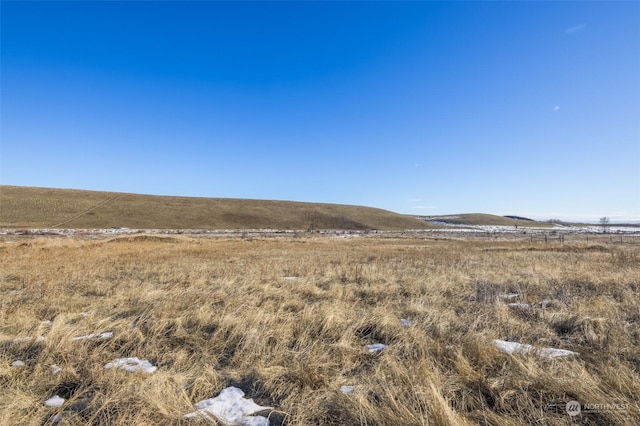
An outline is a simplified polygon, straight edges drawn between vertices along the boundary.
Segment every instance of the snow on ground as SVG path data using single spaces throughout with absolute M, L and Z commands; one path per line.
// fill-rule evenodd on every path
M 119 228 L 99 229 L 101 228 L 81 229 L 36 228 L 26 230 L 22 229 L 4 228 L 0 229 L 0 235 L 45 235 L 65 237 L 81 236 L 90 237 L 113 237 L 129 235 L 180 235 L 203 236 L 229 238 L 238 237 L 248 238 L 259 237 L 278 238 L 302 235 L 317 235 L 342 238 L 369 236 L 373 237 L 382 236 L 407 235 L 411 236 L 457 233 L 526 234 L 545 234 L 551 232 L 557 232 L 565 234 L 603 234 L 603 228 L 597 225 L 585 226 L 555 224 L 551 227 L 528 227 L 475 225 L 453 224 L 445 221 L 429 220 L 429 222 L 443 226 L 437 229 L 421 229 L 398 231 L 325 229 L 311 232 L 303 230 L 259 229 L 139 229 Z M 610 225 L 607 229 L 607 233 L 614 234 L 640 235 L 640 226 L 624 225 Z
M 227 387 L 221 391 L 217 397 L 201 401 L 194 405 L 195 411 L 184 416 L 184 418 L 200 418 L 221 423 L 228 426 L 269 426 L 269 419 L 256 413 L 267 410 L 272 410 L 274 407 L 260 406 L 251 399 L 244 398 L 244 393 L 241 389 L 234 387 Z M 541 348 L 521 343 L 495 339 L 493 343 L 500 352 L 511 354 L 521 353 L 526 354 L 530 353 L 545 358 L 553 358 L 580 355 L 576 352 L 554 348 Z M 119 368 L 131 372 L 153 373 L 158 369 L 147 360 L 143 360 L 136 357 L 116 359 L 104 365 L 104 369 Z M 44 406 L 55 408 L 62 407 L 67 400 L 57 395 L 55 395 L 44 402 Z M 76 337 L 71 340 L 106 339 L 113 337 L 112 331 Z M 376 353 L 386 349 L 387 345 L 380 343 L 375 343 L 366 346 L 370 353 Z M 521 296 L 517 293 L 510 293 L 497 296 L 505 302 L 516 300 Z M 342 385 L 339 390 L 346 395 L 354 394 L 355 387 L 351 385 Z M 38 341 L 45 338 L 40 335 L 38 338 L 26 337 L 13 338 L 13 342 Z M 519 302 L 506 303 L 509 307 L 522 308 L 528 308 L 532 305 Z M 401 318 L 400 322 L 404 328 L 413 325 L 415 321 Z M 53 363 L 50 367 L 51 374 L 56 375 L 63 370 Z M 14 367 L 21 367 L 25 365 L 24 361 L 16 360 L 10 364 Z M 294 279 L 297 277 L 283 277 L 287 279 Z M 542 304 L 550 301 L 546 300 Z
M 152 365 L 148 360 L 141 360 L 136 357 L 130 357 L 128 358 L 124 358 L 116 359 L 109 363 L 105 364 L 104 368 L 108 369 L 113 368 L 118 368 L 123 369 L 130 372 L 139 372 L 152 373 L 156 371 L 157 367 Z
M 553 358 L 565 356 L 580 355 L 576 352 L 562 349 L 552 348 L 537 348 L 528 344 L 524 344 L 496 339 L 493 342 L 500 352 L 509 354 L 520 353 L 525 354 L 531 352 L 545 358 Z
M 367 345 L 367 350 L 368 348 L 369 352 L 373 353 L 381 351 L 387 347 L 387 345 L 380 343 L 374 343 L 376 344 Z
M 186 418 L 202 418 L 213 421 L 216 419 L 226 426 L 269 426 L 269 420 L 263 416 L 254 416 L 255 413 L 266 410 L 271 410 L 274 408 L 257 405 L 252 399 L 244 399 L 244 393 L 241 389 L 234 387 L 227 387 L 221 391 L 217 397 L 201 401 L 194 405 L 196 411 L 183 416 Z
M 101 340 L 108 339 L 113 337 L 113 332 L 105 332 L 97 334 L 95 333 L 83 336 L 75 337 L 70 340 L 75 341 L 76 341 L 92 339 L 96 339 Z
M 607 225 L 606 232 L 601 225 L 580 226 L 555 224 L 553 228 L 555 230 L 569 231 L 579 233 L 605 233 L 610 234 L 633 233 L 640 233 L 640 227 L 636 226 L 612 225 Z
M 568 350 L 553 348 L 542 348 L 537 350 L 541 357 L 549 358 L 553 358 L 565 356 L 578 356 L 579 353 Z
M 556 232 L 586 234 L 604 234 L 605 232 L 601 226 L 594 225 L 590 226 L 583 226 L 555 224 L 551 227 L 520 227 L 500 225 L 483 225 L 455 224 L 443 221 L 434 220 L 430 223 L 446 227 L 435 230 L 426 230 L 426 232 L 466 232 L 506 234 L 524 233 L 543 233 Z M 640 234 L 640 227 L 636 226 L 626 226 L 622 225 L 618 226 L 613 225 L 607 227 L 606 234 Z
M 57 395 L 55 395 L 44 402 L 44 405 L 48 407 L 61 407 L 64 403 L 66 400 L 63 398 Z
M 119 228 L 36 228 L 28 229 L 2 228 L 0 231 L 0 235 L 44 235 L 68 237 L 77 236 L 116 236 L 141 234 L 150 235 L 203 235 L 224 237 L 241 236 L 247 237 L 262 236 L 295 235 L 299 233 L 305 233 L 305 230 L 256 229 L 141 229 Z
M 345 386 L 341 386 L 340 390 L 345 394 L 351 394 L 353 393 L 355 389 L 354 386 L 343 385 Z

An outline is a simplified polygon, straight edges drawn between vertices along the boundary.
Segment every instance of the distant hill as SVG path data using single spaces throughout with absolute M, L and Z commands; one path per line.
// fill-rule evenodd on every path
M 526 217 L 525 217 L 513 215 L 505 215 L 504 217 L 506 218 L 523 221 L 532 221 L 534 220 Z
M 65 189 L 42 188 L 0 185 L 0 228 L 99 228 L 122 227 L 138 229 L 255 229 L 259 228 L 308 230 L 313 229 L 384 230 L 423 229 L 435 227 L 430 223 L 385 210 L 368 207 L 331 204 L 239 199 L 161 196 Z
M 442 223 L 454 225 L 467 225 L 471 226 L 475 225 L 490 226 L 547 227 L 551 226 L 549 223 L 536 221 L 528 218 L 516 216 L 501 216 L 488 214 L 474 213 L 467 213 L 465 214 L 433 216 L 420 216 L 419 219 L 431 222 Z

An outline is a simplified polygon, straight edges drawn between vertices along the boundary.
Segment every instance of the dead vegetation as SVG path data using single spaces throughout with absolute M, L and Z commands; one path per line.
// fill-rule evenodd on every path
M 0 425 L 39 425 L 44 424 L 87 425 L 207 424 L 202 420 L 184 418 L 196 402 L 212 397 L 228 386 L 237 386 L 260 405 L 276 407 L 267 414 L 272 425 L 344 425 L 573 424 L 635 424 L 638 418 L 637 396 L 640 392 L 640 274 L 637 246 L 572 244 L 561 250 L 537 250 L 523 242 L 495 241 L 303 238 L 293 239 L 213 239 L 176 236 L 170 239 L 129 237 L 98 240 L 14 237 L 0 243 Z M 529 353 L 503 354 L 491 343 L 496 339 L 575 351 L 579 356 L 548 359 Z M 140 357 L 159 367 L 152 375 L 104 368 L 105 364 L 121 357 Z M 585 404 L 611 404 L 570 418 L 564 407 L 571 399 Z M 62 407 L 45 407 L 44 401 L 55 395 L 65 399 Z M 112 331 L 112 338 L 74 338 Z M 388 346 L 379 352 L 368 352 L 367 345 L 378 343 Z M 344 385 L 353 387 L 353 394 L 340 391 Z M 52 365 L 63 369 L 54 375 Z M 24 366 L 10 365 L 19 359 Z

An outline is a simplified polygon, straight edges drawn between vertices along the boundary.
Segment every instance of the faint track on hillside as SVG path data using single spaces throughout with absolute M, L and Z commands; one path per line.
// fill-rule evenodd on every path
M 93 210 L 106 204 L 114 200 L 123 194 L 117 194 L 95 205 L 68 219 L 56 224 L 49 226 L 49 228 L 56 228 L 72 221 L 87 214 Z

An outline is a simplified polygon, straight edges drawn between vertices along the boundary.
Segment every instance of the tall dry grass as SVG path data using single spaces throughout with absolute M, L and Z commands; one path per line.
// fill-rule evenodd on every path
M 142 236 L 99 240 L 6 238 L 0 245 L 0 425 L 43 425 L 57 415 L 64 425 L 101 425 L 204 424 L 203 420 L 183 419 L 197 401 L 216 396 L 225 386 L 236 385 L 259 404 L 276 407 L 270 414 L 271 424 L 304 425 L 613 424 L 637 424 L 640 391 L 640 284 L 639 247 L 634 245 L 571 243 L 564 246 L 497 241 L 301 238 L 261 240 Z M 579 357 L 545 359 L 532 354 L 503 355 L 492 344 L 493 338 L 578 351 Z M 103 368 L 112 359 L 133 356 L 150 360 L 159 369 L 151 375 Z M 572 399 L 585 404 L 617 404 L 571 418 L 563 406 Z M 73 341 L 74 337 L 112 330 L 114 338 Z M 42 402 L 56 394 L 67 400 L 61 408 L 46 408 Z M 530 308 L 509 307 L 502 294 L 519 293 L 513 301 L 530 304 Z M 381 353 L 369 353 L 365 346 L 374 342 L 389 345 Z M 342 385 L 355 386 L 353 395 L 340 392 Z M 15 359 L 25 361 L 23 368 L 10 366 Z M 412 319 L 413 325 L 404 328 L 399 319 Z M 15 338 L 39 336 L 46 339 L 22 341 Z M 54 364 L 63 369 L 55 376 L 49 368 Z

